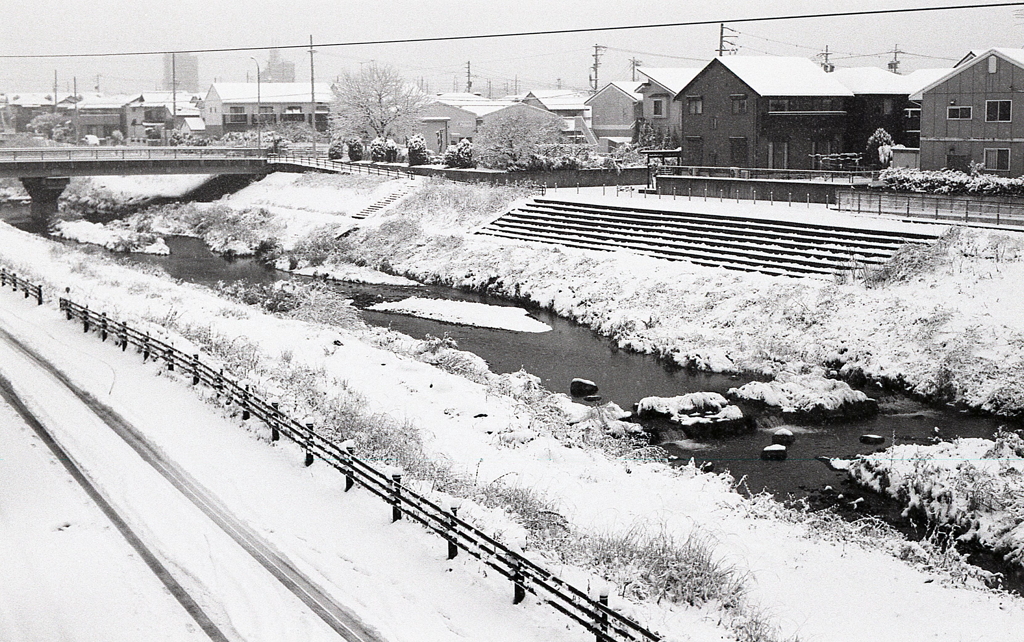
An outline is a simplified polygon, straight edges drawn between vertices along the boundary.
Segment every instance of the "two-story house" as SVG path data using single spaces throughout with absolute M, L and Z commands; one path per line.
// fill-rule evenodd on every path
M 673 101 L 679 106 L 683 139 L 683 164 L 690 165 L 810 169 L 814 167 L 813 158 L 842 151 L 846 122 L 846 102 L 855 94 L 815 64 L 804 58 L 766 56 L 762 57 L 727 56 L 713 59 L 676 94 Z
M 686 68 L 660 68 L 638 67 L 637 71 L 644 76 L 645 80 L 636 91 L 642 96 L 641 124 L 646 123 L 651 127 L 660 147 L 678 147 L 682 140 L 682 115 L 680 109 L 686 107 L 675 100 L 683 88 L 701 72 L 702 67 Z
M 310 125 L 314 117 L 314 110 L 311 99 L 311 86 L 307 83 L 213 83 L 200 106 L 208 134 L 213 137 L 219 137 L 228 132 L 256 129 L 260 122 L 265 127 L 291 123 Z M 326 131 L 328 126 L 329 106 L 335 97 L 329 83 L 316 83 L 312 89 L 315 93 L 315 122 L 318 131 Z
M 966 171 L 973 162 L 992 173 L 1004 176 L 1024 176 L 1024 96 L 1020 93 L 1024 86 L 1024 49 L 994 48 L 967 57 L 955 68 L 909 97 L 921 103 L 920 165 L 922 169 L 950 168 Z

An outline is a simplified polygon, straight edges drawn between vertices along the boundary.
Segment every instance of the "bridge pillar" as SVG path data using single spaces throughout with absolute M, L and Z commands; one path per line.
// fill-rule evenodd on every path
M 45 217 L 56 212 L 58 199 L 70 181 L 69 177 L 28 177 L 20 179 L 31 198 L 30 210 L 32 215 L 38 217 Z

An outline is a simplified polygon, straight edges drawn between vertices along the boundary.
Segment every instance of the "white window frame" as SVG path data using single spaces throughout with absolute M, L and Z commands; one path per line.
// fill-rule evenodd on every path
M 947 109 L 947 120 L 973 120 L 973 106 L 949 106 Z M 962 114 L 963 110 L 967 110 L 967 116 L 965 117 L 959 115 L 955 117 L 951 115 L 952 110 L 957 110 L 958 114 Z
M 1009 171 L 1010 165 L 1010 148 L 985 148 L 983 154 L 984 168 L 989 171 Z M 998 167 L 999 152 L 1003 152 L 1004 150 L 1006 153 L 1006 167 L 1002 168 Z M 989 167 L 989 152 L 994 152 L 996 161 L 995 163 L 996 167 Z
M 986 122 L 1012 122 L 1012 100 L 1006 99 L 1000 99 L 996 100 L 986 100 Z M 1008 103 L 1010 108 L 1010 113 L 1008 118 L 1004 120 L 998 118 L 998 107 L 997 110 L 997 119 L 993 120 L 989 120 L 989 105 L 992 103 Z
M 654 97 L 652 100 L 652 117 L 659 118 L 667 118 L 667 113 L 666 107 L 667 105 L 667 99 L 663 97 Z

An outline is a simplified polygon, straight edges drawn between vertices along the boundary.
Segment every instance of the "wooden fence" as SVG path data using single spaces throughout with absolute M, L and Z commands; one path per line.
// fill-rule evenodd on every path
M 391 505 L 393 522 L 408 517 L 447 541 L 449 560 L 462 550 L 479 559 L 513 583 L 513 603 L 520 603 L 529 591 L 595 635 L 597 642 L 656 642 L 661 637 L 609 607 L 605 594 L 596 600 L 458 517 L 456 507 L 447 510 L 403 484 L 399 474 L 388 475 L 356 456 L 351 440 L 340 444 L 319 434 L 312 423 L 303 423 L 285 415 L 276 404 L 268 402 L 256 391 L 240 383 L 224 370 L 205 365 L 197 354 L 189 355 L 150 335 L 65 298 L 59 298 L 59 307 L 68 320 L 80 321 L 84 332 L 96 331 L 103 341 L 112 336 L 123 351 L 131 344 L 142 354 L 143 361 L 162 360 L 168 369 L 191 377 L 193 385 L 205 384 L 217 394 L 240 408 L 242 420 L 259 419 L 271 429 L 271 439 L 276 442 L 283 435 L 303 448 L 307 467 L 318 458 L 345 475 L 345 491 L 358 484 Z
M 20 289 L 24 292 L 25 299 L 31 296 L 35 296 L 38 306 L 43 303 L 42 287 L 39 285 L 34 285 L 24 279 L 18 277 L 16 273 L 9 271 L 5 268 L 0 267 L 0 287 L 11 285 L 16 292 Z

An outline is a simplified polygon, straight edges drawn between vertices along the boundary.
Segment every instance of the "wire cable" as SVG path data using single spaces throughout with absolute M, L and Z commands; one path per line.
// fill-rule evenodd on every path
M 0 54 L 0 59 L 75 58 L 98 57 L 112 57 L 146 55 L 161 55 L 173 53 L 206 53 L 260 51 L 271 49 L 307 49 L 313 47 L 340 47 L 424 43 L 448 41 L 459 41 L 547 35 L 560 35 L 695 26 L 703 26 L 724 23 L 747 23 L 825 18 L 887 15 L 1024 6 L 1024 2 L 975 3 L 955 5 L 830 12 L 691 21 L 664 23 L 656 23 L 527 31 L 407 38 L 288 45 L 209 48 L 201 49 L 59 54 Z

